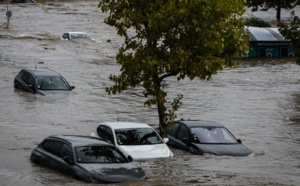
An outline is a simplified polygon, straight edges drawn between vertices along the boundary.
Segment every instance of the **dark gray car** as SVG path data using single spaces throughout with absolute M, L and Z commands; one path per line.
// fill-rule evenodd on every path
M 147 176 L 141 167 L 132 162 L 132 158 L 126 156 L 114 146 L 108 143 L 98 139 L 86 136 L 61 135 L 59 136 L 51 136 L 44 139 L 32 152 L 30 158 L 31 161 L 66 174 L 83 181 L 97 183 L 114 183 L 137 180 L 143 180 L 147 178 Z
M 70 91 L 76 87 L 74 86 L 70 86 L 66 79 L 63 76 L 56 72 L 52 70 L 44 68 L 24 68 L 17 74 L 14 80 L 14 87 L 34 94 L 39 94 L 43 95 L 48 94 L 52 94 Z
M 248 148 L 243 145 L 240 139 L 236 139 L 232 133 L 226 128 L 222 125 L 218 123 L 212 121 L 192 120 L 183 120 L 179 121 L 175 121 L 175 125 L 170 128 L 168 132 L 168 136 L 169 140 L 168 145 L 172 146 L 172 147 L 191 152 L 191 153 L 203 155 L 207 154 L 214 155 L 239 156 L 247 156 L 253 153 Z

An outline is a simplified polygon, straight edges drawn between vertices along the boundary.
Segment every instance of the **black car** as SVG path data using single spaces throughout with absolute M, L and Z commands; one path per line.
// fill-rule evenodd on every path
M 191 152 L 191 153 L 203 155 L 212 155 L 241 156 L 247 156 L 253 153 L 248 148 L 243 145 L 240 139 L 236 139 L 232 133 L 226 128 L 222 125 L 218 123 L 212 121 L 192 120 L 181 120 L 179 121 L 175 121 L 175 124 L 169 129 L 168 134 L 169 141 L 167 144 L 175 148 Z
M 33 162 L 47 167 L 61 172 L 83 181 L 97 183 L 114 183 L 137 180 L 143 180 L 147 178 L 147 176 L 141 167 L 132 162 L 132 158 L 130 156 L 126 157 L 123 153 L 111 144 L 98 139 L 86 136 L 66 135 L 60 135 L 58 136 L 50 136 L 44 139 L 31 153 L 30 160 Z
M 44 68 L 24 68 L 17 74 L 14 80 L 14 87 L 18 89 L 19 89 L 36 94 L 40 94 L 42 95 L 49 94 L 62 93 L 60 92 L 70 91 L 76 87 L 74 86 L 70 86 L 66 79 L 63 76 L 56 72 L 52 70 Z

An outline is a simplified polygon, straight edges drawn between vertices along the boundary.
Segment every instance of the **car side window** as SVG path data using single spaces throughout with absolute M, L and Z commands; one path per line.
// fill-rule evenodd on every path
M 178 128 L 177 133 L 176 131 L 176 135 L 175 137 L 180 140 L 185 139 L 183 138 L 189 139 L 189 133 L 188 129 L 185 125 L 181 124 Z
M 113 134 L 111 129 L 109 127 L 105 126 L 101 125 L 103 126 L 99 126 L 97 129 L 98 136 L 102 138 L 104 140 L 114 144 Z
M 26 84 L 29 84 L 30 74 L 26 72 L 25 72 L 21 78 Z
M 19 72 L 18 77 L 20 77 L 22 80 L 22 78 L 25 73 L 23 70 Z
M 108 126 L 106 130 L 106 131 L 108 135 L 107 135 L 109 139 L 109 141 L 112 141 L 110 142 L 114 144 L 113 132 L 112 131 Z
M 34 84 L 35 81 L 33 77 L 32 76 L 31 74 L 29 77 L 28 84 L 30 85 L 34 85 L 35 83 Z
M 60 153 L 60 157 L 63 158 L 66 156 L 68 156 L 72 158 L 73 157 L 72 150 L 72 149 L 69 145 L 65 144 L 64 144 Z
M 171 136 L 175 137 L 176 132 L 180 124 L 179 123 L 175 123 L 168 131 L 168 134 Z
M 52 140 L 46 140 L 48 141 L 44 141 L 42 144 L 42 147 L 47 151 L 55 155 L 60 156 L 61 151 L 64 144 L 63 142 Z

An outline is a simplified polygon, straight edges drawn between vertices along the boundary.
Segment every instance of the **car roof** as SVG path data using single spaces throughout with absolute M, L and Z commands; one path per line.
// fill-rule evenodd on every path
M 133 122 L 129 122 L 118 121 L 114 122 L 106 122 L 100 123 L 100 125 L 104 125 L 108 126 L 113 129 L 119 129 L 136 128 L 152 128 L 151 126 L 145 123 Z
M 30 73 L 31 75 L 32 73 L 35 77 L 44 76 L 58 76 L 60 77 L 61 75 L 53 70 L 48 69 L 44 68 L 25 68 L 21 70 L 26 71 Z
M 224 127 L 224 126 L 218 123 L 213 121 L 199 120 L 181 120 L 177 121 L 174 121 L 178 123 L 183 123 L 187 125 L 189 128 L 198 127 Z
M 86 34 L 88 33 L 82 32 L 67 32 L 65 33 L 74 34 Z
M 80 146 L 93 145 L 97 144 L 98 145 L 113 146 L 111 144 L 101 140 L 100 139 L 88 136 L 72 135 L 52 135 L 54 136 L 50 136 L 46 139 L 58 139 L 63 140 L 71 144 L 73 145 L 71 146 Z

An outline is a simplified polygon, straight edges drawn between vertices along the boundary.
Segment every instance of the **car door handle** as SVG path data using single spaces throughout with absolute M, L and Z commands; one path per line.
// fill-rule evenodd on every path
M 46 160 L 47 159 L 46 156 L 41 156 L 42 161 L 43 160 Z

